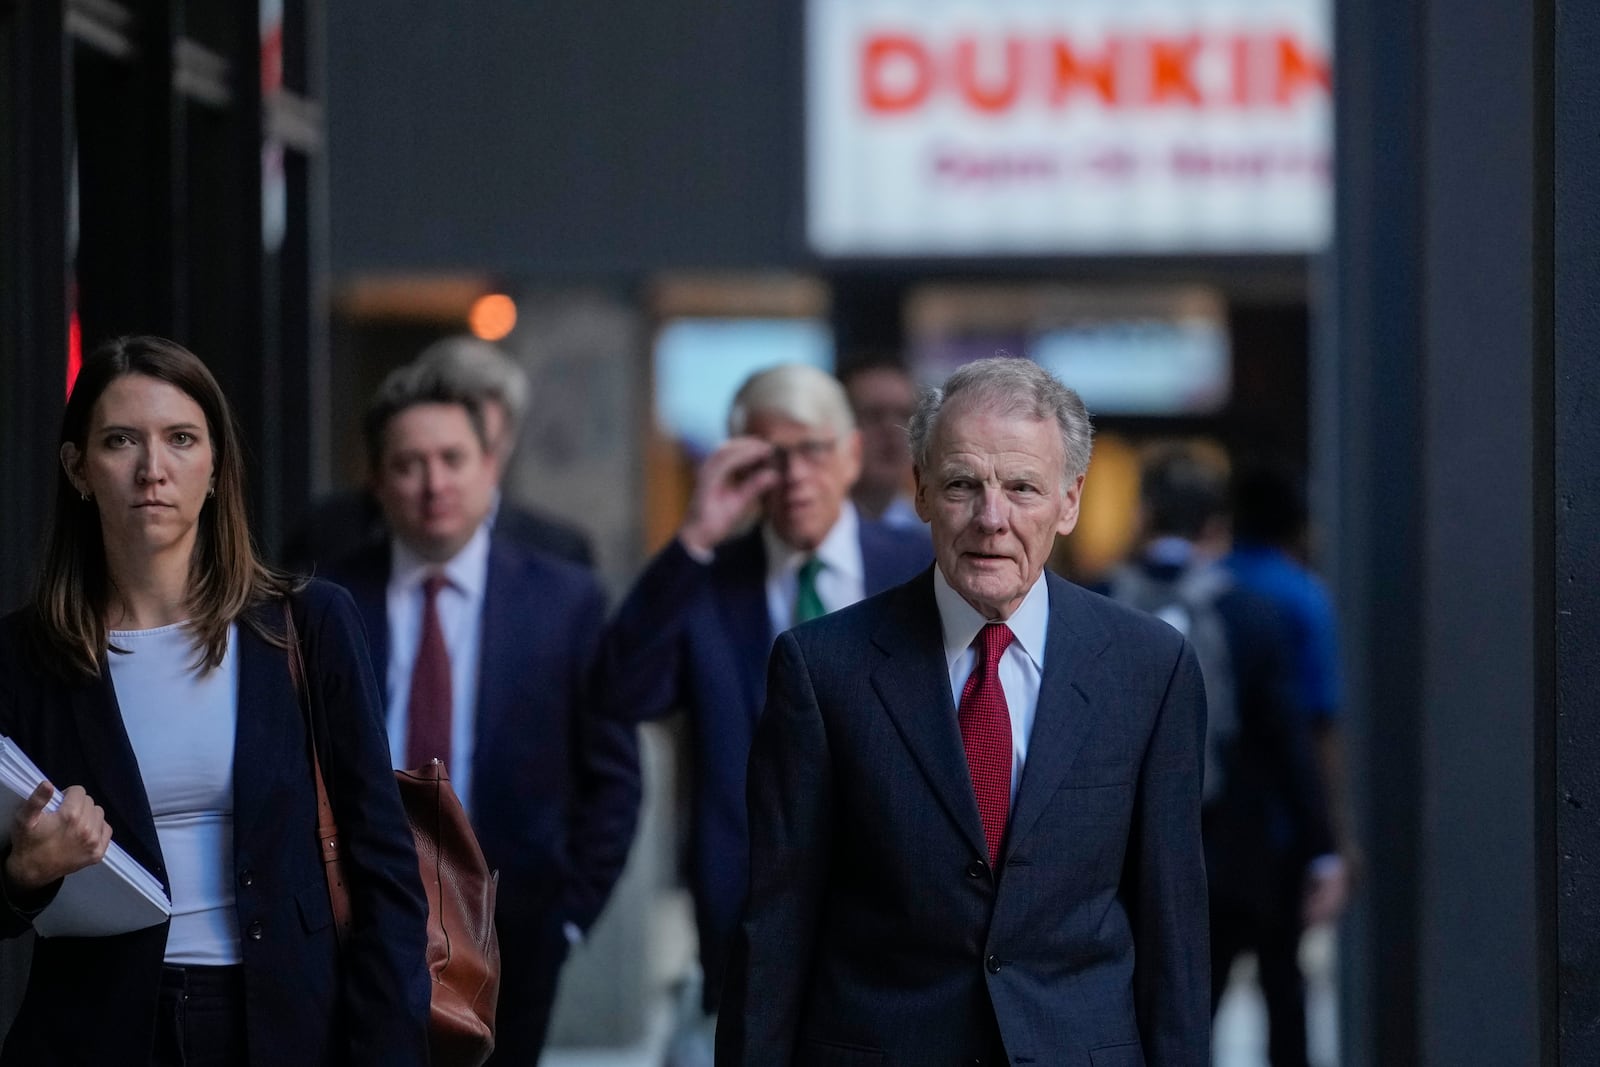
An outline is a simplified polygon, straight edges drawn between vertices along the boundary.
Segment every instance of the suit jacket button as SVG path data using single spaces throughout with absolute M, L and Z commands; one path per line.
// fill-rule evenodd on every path
M 997 974 L 1001 970 L 1002 964 L 1000 958 L 994 954 L 990 954 L 985 961 L 986 968 L 990 974 Z
M 242 887 L 249 888 L 255 884 L 255 876 L 253 870 L 247 869 L 240 874 L 240 883 Z
M 974 860 L 966 867 L 966 874 L 968 878 L 977 879 L 983 877 L 986 871 L 986 864 L 980 860 Z
M 259 921 L 253 921 L 247 929 L 247 936 L 254 941 L 260 941 L 263 937 L 263 924 Z

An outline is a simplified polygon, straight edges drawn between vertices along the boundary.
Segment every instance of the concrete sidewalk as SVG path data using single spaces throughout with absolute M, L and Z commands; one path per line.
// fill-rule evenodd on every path
M 1266 1018 L 1264 1004 L 1255 983 L 1255 959 L 1244 956 L 1234 968 L 1231 985 L 1219 1009 L 1213 1039 L 1215 1067 L 1266 1067 Z M 1311 1063 L 1316 1067 L 1336 1067 L 1339 1061 L 1338 1034 L 1336 932 L 1332 928 L 1324 927 L 1309 931 L 1302 946 L 1302 964 L 1307 977 L 1308 1027 Z M 543 1056 L 540 1067 L 662 1067 L 664 1053 L 674 1027 L 674 1010 L 669 997 L 664 993 L 652 1014 L 646 1038 L 632 1047 L 613 1049 L 551 1049 Z

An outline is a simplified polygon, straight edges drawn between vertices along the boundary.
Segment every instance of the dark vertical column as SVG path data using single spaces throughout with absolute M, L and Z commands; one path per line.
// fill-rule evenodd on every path
M 1557 922 L 1557 1018 L 1561 1065 L 1592 1062 L 1600 1045 L 1600 843 L 1600 716 L 1595 713 L 1600 684 L 1600 359 L 1600 161 L 1600 142 L 1593 133 L 1600 110 L 1600 7 L 1585 0 L 1557 0 L 1554 5 L 1553 216 L 1554 591 L 1555 723 L 1553 743 L 1555 863 L 1552 901 Z
M 0 610 L 10 610 L 25 598 L 31 586 L 56 470 L 55 439 L 64 396 L 68 333 L 67 280 L 67 56 L 61 2 L 0 3 L 0 500 L 6 502 L 0 524 Z M 31 938 L 22 937 L 0 944 L 0 1033 L 8 1030 L 21 1001 L 31 954 Z
M 61 2 L 40 2 L 0 5 L 0 500 L 6 501 L 0 528 L 0 610 L 19 603 L 31 581 L 55 471 L 55 433 L 64 395 L 68 324 L 66 296 L 67 261 L 66 59 Z
M 1501 0 L 1473 4 L 1347 0 L 1339 5 L 1339 202 L 1332 280 L 1336 327 L 1319 371 L 1319 466 L 1337 510 L 1338 587 L 1346 618 L 1356 779 L 1371 872 L 1348 932 L 1350 1064 L 1553 1063 L 1542 997 L 1549 997 L 1549 929 L 1540 912 L 1548 888 L 1551 691 L 1551 437 L 1549 308 L 1548 233 L 1547 44 L 1549 3 Z
M 66 114 L 72 128 L 78 186 L 79 234 L 75 266 L 86 350 L 117 334 L 153 333 L 184 340 L 188 316 L 182 277 L 185 185 L 180 167 L 184 134 L 173 87 L 172 4 L 153 2 L 139 5 L 131 28 L 133 55 L 111 55 L 82 43 L 70 44 L 72 60 L 67 75 L 72 93 Z
M 331 404 L 327 330 L 328 312 L 325 288 L 327 256 L 325 153 L 321 145 L 285 148 L 284 165 L 287 205 L 287 224 L 283 244 L 268 266 L 276 279 L 276 346 L 285 421 L 298 429 L 281 440 L 279 506 L 281 522 L 292 525 L 312 496 L 329 485 Z M 310 101 L 321 102 L 323 4 L 311 0 L 287 0 L 284 21 L 285 86 Z M 267 315 L 272 316 L 273 304 L 269 298 Z
M 1418 976 L 1417 849 L 1420 799 L 1415 773 L 1420 759 L 1420 662 L 1423 456 L 1418 443 L 1421 248 L 1420 5 L 1391 0 L 1347 0 L 1336 5 L 1336 250 L 1329 265 L 1331 329 L 1325 329 L 1314 375 L 1315 481 L 1331 549 L 1327 560 L 1343 625 L 1347 687 L 1347 736 L 1358 831 L 1368 867 L 1345 929 L 1345 1042 L 1351 1067 L 1421 1062 L 1415 1027 Z
M 1546 583 L 1535 538 L 1544 497 L 1542 429 L 1550 417 L 1534 387 L 1547 352 L 1535 337 L 1534 290 L 1537 262 L 1539 183 L 1548 176 L 1537 156 L 1534 5 L 1524 0 L 1428 5 L 1423 80 L 1425 97 L 1422 414 L 1425 478 L 1423 720 L 1420 916 L 1422 994 L 1419 1027 L 1427 1064 L 1530 1063 L 1538 1041 L 1535 723 L 1548 709 L 1537 704 L 1539 630 L 1548 623 L 1535 614 L 1537 591 Z
M 183 102 L 185 153 L 180 165 L 186 181 L 185 279 L 189 306 L 187 342 L 211 366 L 237 412 L 244 433 L 251 514 L 258 532 L 269 543 L 275 532 L 280 441 L 286 432 L 279 403 L 282 390 L 276 362 L 268 358 L 264 345 L 264 261 L 262 241 L 262 128 L 258 7 L 253 1 L 224 5 L 189 4 L 181 27 L 185 35 L 214 50 L 227 62 L 226 103 L 192 98 Z

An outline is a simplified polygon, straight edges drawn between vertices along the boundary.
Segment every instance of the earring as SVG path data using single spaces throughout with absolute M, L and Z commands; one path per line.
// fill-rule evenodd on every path
M 92 494 L 86 491 L 80 491 L 81 502 L 88 502 L 91 500 Z
M 214 497 L 215 493 L 215 486 L 209 487 L 206 495 L 208 499 Z

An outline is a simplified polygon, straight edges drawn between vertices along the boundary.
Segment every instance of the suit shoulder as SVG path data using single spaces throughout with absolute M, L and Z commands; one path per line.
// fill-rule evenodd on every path
M 503 538 L 492 541 L 491 570 L 498 562 L 520 578 L 538 587 L 539 595 L 544 598 L 566 598 L 603 597 L 603 593 L 596 577 L 590 569 L 567 558 Z
M 1127 650 L 1148 649 L 1151 653 L 1164 657 L 1174 657 L 1185 642 L 1183 636 L 1170 625 L 1150 614 L 1119 602 L 1102 593 L 1057 577 L 1052 584 L 1052 593 L 1060 590 L 1070 612 L 1081 612 L 1104 628 L 1108 634 L 1110 644 Z
M 588 535 L 577 526 L 551 515 L 511 501 L 503 501 L 496 526 L 524 547 L 583 566 L 592 565 L 593 555 Z

